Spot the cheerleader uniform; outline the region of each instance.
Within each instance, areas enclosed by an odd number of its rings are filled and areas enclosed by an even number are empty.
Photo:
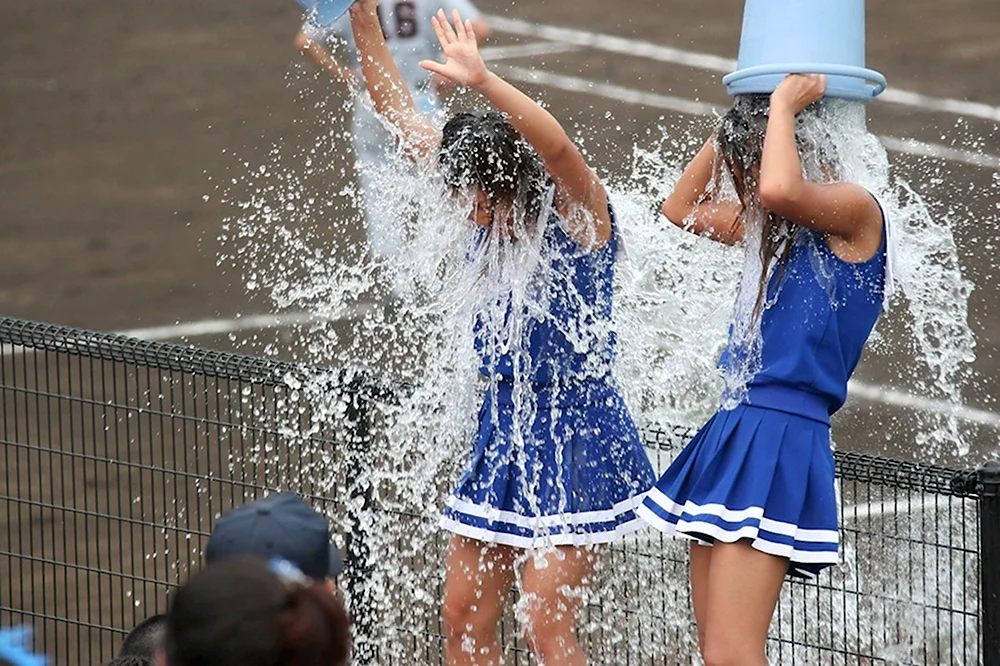
[[[480,541],[524,548],[605,544],[644,525],[633,512],[656,477],[612,374],[615,340],[611,326],[613,273],[618,240],[615,233],[602,248],[587,251],[572,239],[551,204],[554,191],[551,187],[545,208],[540,254],[547,265],[539,282],[537,303],[545,304],[541,313],[521,313],[526,319],[520,354],[489,341],[481,320],[477,322],[477,349],[481,358],[481,372],[488,380],[472,452],[467,467],[447,501],[441,521],[442,528]],[[513,316],[508,303],[506,318]]]
[[[755,549],[790,560],[789,574],[809,578],[838,560],[838,503],[830,435],[830,416],[844,404],[850,377],[891,290],[888,250],[891,246],[890,227],[885,223],[881,249],[868,261],[850,264],[833,254],[820,233],[804,229],[797,234],[783,274],[772,276],[760,323],[762,343],[760,369],[749,382],[740,404],[730,410],[720,409],[683,450],[651,490],[636,513],[657,529],[710,545],[716,540],[731,543],[746,538]],[[719,364],[724,368],[735,352],[731,341]]]

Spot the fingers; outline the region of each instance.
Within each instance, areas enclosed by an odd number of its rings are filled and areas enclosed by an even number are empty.
[[[423,60],[418,64],[424,69],[449,79],[451,80],[446,71],[445,65],[432,60]]]
[[[805,85],[804,96],[807,101],[807,105],[821,98],[825,92],[826,88],[826,76],[821,74],[809,74],[805,76]]]
[[[449,41],[442,43],[451,43],[458,40],[458,37],[453,27],[449,21],[443,9],[439,9],[437,16],[437,21]]]
[[[814,75],[815,79],[815,83],[819,90],[819,95],[821,96],[825,93],[827,85],[827,79],[826,75],[820,74],[818,75]]]
[[[452,19],[459,41],[464,42],[469,40],[470,38],[467,28],[461,17],[460,13],[458,9],[452,9]]]
[[[826,89],[826,75],[822,74],[790,74],[789,78],[794,77],[803,83],[811,92],[819,90],[820,97]]]
[[[796,73],[787,75],[779,84],[772,94],[772,100],[788,106],[792,112],[797,114],[807,106],[823,97],[826,91],[826,76],[821,74]]]
[[[431,18],[431,23],[435,33],[442,47],[443,48],[450,43],[449,39],[442,26],[442,23],[436,16]]]

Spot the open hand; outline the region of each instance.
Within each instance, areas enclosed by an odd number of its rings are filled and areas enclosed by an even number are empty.
[[[771,95],[771,104],[779,106],[797,114],[810,104],[818,100],[824,95],[826,88],[826,76],[821,74],[790,74],[782,80]]]
[[[475,88],[487,81],[488,71],[478,49],[472,22],[468,20],[463,21],[458,10],[453,10],[452,19],[454,25],[449,22],[443,10],[439,10],[437,16],[430,19],[446,59],[444,64],[428,60],[419,63],[422,67],[459,84]]]

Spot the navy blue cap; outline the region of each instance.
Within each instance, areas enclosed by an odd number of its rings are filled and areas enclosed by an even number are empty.
[[[230,556],[256,556],[267,559],[281,557],[296,565],[306,576],[320,580],[338,575],[344,570],[343,560],[336,546],[331,542],[330,527],[325,517],[294,493],[280,492],[233,509],[220,516],[210,537],[205,553],[206,562],[210,564]]]

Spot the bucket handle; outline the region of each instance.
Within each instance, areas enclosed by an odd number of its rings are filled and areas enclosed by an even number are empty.
[[[885,76],[875,70],[854,66],[818,63],[785,63],[750,67],[738,70],[723,77],[722,83],[726,85],[751,77],[765,75],[801,73],[810,73],[866,79],[871,89],[871,97],[877,96],[885,90],[887,83]]]

